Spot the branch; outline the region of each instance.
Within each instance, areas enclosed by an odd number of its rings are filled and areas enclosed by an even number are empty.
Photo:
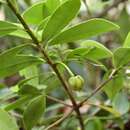
[[[43,56],[48,64],[49,64],[56,74],[64,88],[68,95],[73,105],[74,109],[77,114],[78,120],[79,118],[80,125],[82,130],[84,130],[84,126],[82,117],[78,107],[78,105],[75,100],[72,94],[70,89],[69,88],[71,87],[69,87],[67,82],[64,79],[57,68],[57,67],[53,62],[45,51],[43,47],[41,46],[40,42],[29,27],[26,23],[23,18],[15,7],[12,3],[11,0],[6,0],[8,5],[13,12],[17,17],[19,21],[20,21],[24,28],[27,33],[28,33],[31,38],[33,42],[36,46],[39,51]]]
[[[98,92],[109,82],[113,79],[117,77],[115,76],[114,76],[117,72],[118,71],[114,69],[107,80],[100,84],[99,87],[98,87],[85,99],[80,103],[79,104],[78,106],[81,107],[83,104],[84,106],[84,102],[85,103],[92,97],[96,94],[98,93],[96,92]]]
[[[103,11],[99,14],[96,16],[94,17],[98,18],[102,17],[106,15],[108,11],[115,7],[116,7],[121,3],[126,1],[128,0],[118,0],[114,2],[113,5],[110,6],[105,9],[103,10],[105,11]]]
[[[57,98],[46,95],[47,98],[51,100],[59,103],[64,105],[64,106],[72,108],[73,106],[66,103],[61,100],[57,99]]]
[[[58,120],[43,130],[47,130],[51,129],[61,123],[72,114],[73,110],[72,108],[71,111],[63,116],[63,117]]]

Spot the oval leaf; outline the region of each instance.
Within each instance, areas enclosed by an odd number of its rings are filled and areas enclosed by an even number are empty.
[[[43,40],[46,40],[44,41],[48,40],[54,36],[59,32],[66,26],[67,26],[70,21],[75,17],[80,7],[80,0],[69,0],[65,2],[60,6],[56,9],[56,10],[52,15],[47,23],[47,24],[44,29],[43,34]]]
[[[130,48],[120,48],[116,49],[115,53],[114,51],[113,63],[116,68],[119,68],[127,65],[130,61]]]
[[[20,75],[24,77],[26,78],[24,79],[28,79],[32,77],[36,77],[27,82],[28,84],[34,86],[38,86],[39,84],[39,78],[37,77],[38,75],[38,67],[35,65],[31,65],[33,66],[30,66],[20,71]]]
[[[32,96],[28,95],[26,95],[18,99],[14,102],[9,104],[4,107],[5,110],[8,111],[18,108],[19,108],[24,104],[25,104],[30,100],[32,99]]]
[[[28,105],[25,111],[24,112],[24,118],[23,116],[25,126],[27,130],[31,130],[33,127],[34,126],[36,125],[39,120],[42,116],[44,112],[45,108],[45,98],[42,94],[41,96],[39,96],[33,99]]]
[[[95,41],[89,40],[81,44],[82,47],[80,48],[75,49],[68,54],[67,58],[72,58],[77,57],[81,58],[94,60],[98,60],[110,57],[112,57],[112,52],[106,48],[106,47],[99,43]]]
[[[38,64],[42,64],[43,62],[44,61],[40,58],[33,56],[16,56],[14,57],[6,57],[6,58],[3,63],[0,63],[0,77],[3,77],[8,76],[17,72],[33,64],[33,65]],[[2,58],[0,56],[0,62]]]
[[[46,7],[47,7],[50,14],[53,13],[60,4],[61,3],[60,0],[47,0],[46,3]]]
[[[130,31],[127,36],[123,45],[123,47],[130,47]]]
[[[19,29],[17,30],[12,32],[7,35],[23,38],[26,39],[31,39],[31,38],[25,30]]]
[[[48,12],[45,11],[46,8],[45,3],[46,2],[39,2],[41,3],[37,3],[28,8],[24,13],[23,11],[23,15],[22,13],[23,17],[27,23],[33,24],[37,24],[41,21],[46,17],[48,16]]]
[[[101,34],[107,32],[114,30],[119,29],[119,26],[109,21],[104,19],[95,18],[90,20],[89,20],[85,22],[81,23],[62,32],[53,39],[50,42],[50,44],[54,45],[55,44],[60,44],[68,42],[72,42],[78,40],[89,38],[93,36]]]
[[[118,76],[114,78],[106,84],[103,90],[104,90],[108,97],[112,100],[113,100],[113,99],[116,95],[123,87],[123,81],[124,79],[122,75],[120,74],[118,74]],[[109,77],[108,72],[106,76],[105,74],[105,79],[108,79],[108,75]]]
[[[120,113],[111,107],[105,105],[105,106],[100,104],[88,103],[94,106],[98,107],[106,111],[107,111],[117,117],[121,116],[120,115]]]
[[[13,119],[15,118],[13,118],[5,111],[1,109],[0,110],[0,130],[19,130],[15,120]]]
[[[116,110],[122,114],[124,114],[128,112],[130,107],[130,103],[129,103],[127,95],[123,92],[119,92],[121,93],[118,93],[115,97],[113,101],[113,106]]]
[[[60,6],[60,0],[52,0],[54,1],[50,0],[45,1],[47,2],[40,2],[33,5],[26,10],[23,14],[23,16],[26,21],[27,22],[31,24],[38,24],[44,19],[54,12],[58,6],[59,4]]]
[[[98,105],[98,107],[105,110],[109,112],[115,116],[117,117],[121,116],[119,112],[114,109],[113,108],[101,105]]]
[[[22,69],[24,69],[24,68],[29,66],[33,64],[38,64],[43,63],[43,60],[40,58],[34,56],[18,55],[19,52],[24,48],[28,46],[29,45],[21,45],[23,46],[18,46],[14,48],[8,50],[1,54],[0,55],[0,77],[3,77],[8,76],[17,72]]]
[[[3,36],[13,32],[17,30],[18,28],[19,27],[15,24],[10,22],[2,21],[0,21],[0,36]]]
[[[41,31],[41,36],[42,34],[42,30],[46,25],[48,21],[50,18],[50,16],[48,16],[48,17],[41,21],[39,25],[38,25],[36,29],[37,33],[39,31]]]

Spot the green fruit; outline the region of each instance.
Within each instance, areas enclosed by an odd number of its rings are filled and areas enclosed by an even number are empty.
[[[83,88],[84,83],[84,79],[79,75],[71,77],[70,77],[68,81],[70,86],[72,89],[72,90],[79,91]]]

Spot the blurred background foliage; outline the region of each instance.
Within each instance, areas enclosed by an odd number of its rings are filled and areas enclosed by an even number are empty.
[[[98,94],[91,99],[96,105],[90,104],[86,105],[81,108],[81,112],[85,120],[85,124],[86,130],[130,130],[130,111],[129,107],[130,103],[130,80],[128,76],[125,80],[121,78],[116,82],[112,83],[107,85],[111,87],[110,91],[113,91],[113,83],[116,87],[120,87],[118,92],[114,94],[114,99],[110,98],[112,97],[109,91],[106,90]],[[98,17],[107,19],[116,23],[120,26],[120,30],[108,33],[98,36],[91,38],[103,44],[111,50],[115,50],[118,47],[122,45],[127,35],[130,30],[130,1],[126,0],[82,0],[82,5],[79,13],[77,17],[72,21],[71,26],[82,21],[87,20]],[[60,86],[61,85],[58,80],[55,74],[51,73],[50,69],[47,64],[40,66],[33,66],[25,69],[18,73],[0,80],[0,100],[1,106],[7,103],[7,102],[11,102],[18,98],[15,94],[17,88],[17,84],[26,77],[28,78],[39,75],[40,86],[37,82],[36,78],[32,79],[29,83],[45,89],[47,94],[58,98],[64,100],[69,103],[70,102],[68,98]],[[87,60],[83,62],[81,58],[78,62],[72,61],[68,61],[67,64],[70,68],[74,74],[79,74],[83,76],[85,80],[83,91],[79,92],[75,92],[75,97],[77,100],[81,100],[92,92],[101,82],[105,73],[104,69],[95,63]],[[47,105],[46,112],[43,118],[47,117],[45,121],[42,118],[37,127],[32,130],[40,130],[41,128],[40,126],[48,125],[56,120],[60,118],[62,113],[68,113],[69,109],[60,104],[54,102],[48,99],[47,100]],[[29,42],[29,40],[16,37],[6,36],[1,38],[0,39],[0,52],[20,44]],[[61,61],[65,59],[63,52],[68,49],[73,49],[79,46],[80,42],[68,44],[61,46],[50,47],[50,53],[48,54],[52,55],[52,60],[58,57]],[[55,126],[52,130],[75,130],[75,126],[77,126],[77,120],[73,117],[76,115],[73,115],[67,119],[60,126]],[[9,8],[5,5],[1,4],[0,7],[0,20],[5,20],[10,21],[17,22],[17,19]],[[16,7],[18,7],[21,13],[34,3],[39,1],[37,0],[17,0],[17,3],[13,0]],[[104,105],[111,106],[118,111],[123,115],[119,118],[112,114],[110,114],[111,110],[106,111],[106,109],[102,109]],[[19,117],[21,113],[23,108],[21,107],[16,109],[16,113],[12,113]],[[110,60],[103,60],[103,62],[110,70],[111,64]],[[31,49],[26,49],[25,52],[30,53],[36,54],[37,50]],[[61,72],[63,72],[68,79],[69,75],[60,67]],[[19,125],[21,125],[21,130],[22,130],[22,126],[19,121]],[[98,105],[102,103],[102,107]],[[129,68],[128,71],[129,74]]]

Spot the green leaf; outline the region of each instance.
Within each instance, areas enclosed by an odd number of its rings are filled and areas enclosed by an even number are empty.
[[[103,130],[103,125],[101,121],[99,120],[101,119],[96,118],[98,119],[88,120],[87,121],[85,124],[85,130],[95,130],[96,127],[96,130]]]
[[[28,102],[26,101],[28,101],[33,97],[29,95],[25,95],[27,96],[24,96],[14,102],[9,104],[4,107],[5,110],[8,111],[18,108],[22,107],[20,106],[26,103]]]
[[[129,103],[127,95],[123,92],[120,92],[119,94],[118,92],[113,101],[113,105],[114,109],[115,109],[122,114],[124,114],[128,112],[130,107],[130,103]]]
[[[37,31],[42,30],[44,27],[45,29],[45,27],[47,23],[50,18],[50,16],[48,16],[48,17],[41,21],[36,30]]]
[[[1,54],[0,55],[0,77],[3,77],[8,76],[17,72],[24,68],[29,66],[33,64],[38,64],[43,63],[43,59],[33,56],[19,55],[18,53],[24,48],[28,46],[29,45],[21,45],[23,46],[18,46],[14,48],[8,50]]]
[[[37,95],[41,93],[43,91],[36,89],[38,88],[35,88],[39,86],[34,87],[30,85],[24,85],[22,86],[21,86],[18,93],[21,95]]]
[[[111,51],[106,48],[106,47],[99,43],[95,41],[89,40],[87,41],[86,41],[82,43],[81,42],[81,47],[76,49],[75,49],[68,54],[67,58],[72,58],[77,57],[94,60],[98,60],[110,57],[112,57],[112,55],[113,55]]]
[[[41,2],[37,3],[28,8],[24,13],[23,11],[23,17],[27,23],[33,24],[37,24],[41,22],[39,21],[42,21],[47,15],[48,17],[48,12],[44,11],[46,10],[45,2]]]
[[[118,42],[122,43],[126,37],[128,33],[130,30],[130,22],[129,15],[126,9],[125,8],[121,11],[120,16],[121,17],[119,17],[114,21],[120,26],[120,30],[117,32],[116,37],[118,37],[118,40],[121,40]]]
[[[31,94],[31,93],[36,95],[37,94],[45,91],[46,93],[50,93],[51,92],[55,89],[61,85],[56,75],[54,74],[56,73],[50,72],[46,72],[41,74],[40,74],[36,76],[28,78],[29,79],[25,79],[19,82],[18,87],[19,85],[20,90],[19,92],[24,95],[25,94]],[[28,85],[28,82],[36,78],[39,78],[40,84],[36,86],[32,86]],[[26,89],[27,88],[29,89]]]
[[[7,35],[18,37],[27,39],[31,39],[27,32],[26,32],[23,30],[22,29],[18,29],[18,30],[12,32]]]
[[[1,67],[0,65],[0,77],[3,77],[8,76],[17,72],[33,64],[42,64],[44,61],[41,59],[37,57],[33,56],[17,56],[13,57],[10,57],[6,58],[4,62],[2,63],[0,63]],[[0,62],[2,58],[0,56]],[[9,60],[8,58],[9,58],[13,58]],[[8,59],[8,62],[7,60]]]
[[[33,5],[26,10],[23,14],[23,16],[26,21],[27,22],[31,24],[38,24],[44,19],[54,12],[58,6],[59,4],[60,6],[60,0],[52,0],[54,1],[50,0],[45,1],[47,2],[39,2]]]
[[[48,42],[52,45],[56,44],[60,44],[68,42],[72,42],[78,40],[89,38],[93,36],[101,34],[107,32],[119,29],[119,26],[107,20],[98,18],[94,18],[94,19],[89,20],[72,27],[69,27],[71,28],[65,30],[60,33],[55,37],[51,40]]]
[[[48,40],[54,36],[61,31],[64,27],[68,25],[71,20],[75,17],[80,7],[80,0],[69,0],[65,2],[60,6],[56,9],[56,10],[51,16],[43,32],[43,40],[47,41]]]
[[[50,72],[52,73],[48,72],[43,72],[45,73],[41,76],[40,77],[40,84],[43,84],[44,86],[45,88],[46,86],[45,90],[46,94],[50,93],[60,86],[61,86],[61,84],[58,79],[56,75],[54,74],[56,73]]]
[[[107,111],[117,117],[121,116],[120,115],[120,113],[111,107],[106,106],[99,104],[89,103],[89,104],[100,108],[106,111]]]
[[[34,126],[38,123],[39,120],[42,116],[45,110],[45,97],[42,95],[41,95],[37,97],[32,100],[28,105],[25,111],[24,112],[24,118],[23,116],[25,126],[27,130],[31,130],[33,127]]]
[[[107,111],[114,115],[114,116],[119,117],[120,115],[120,113],[114,109],[113,108],[101,105],[98,105],[98,107]]]
[[[108,97],[112,100],[116,95],[123,87],[123,81],[124,79],[122,75],[120,74],[118,74],[118,76],[114,78],[105,85],[104,90]],[[109,78],[108,77],[108,75],[106,75],[105,79]]]
[[[15,31],[19,28],[18,27],[16,24],[10,22],[4,21],[0,21],[0,36],[3,36]]]
[[[28,79],[32,77],[38,76],[38,69],[36,65],[31,65],[33,66],[30,66],[20,71],[20,75],[26,77],[24,78]],[[34,78],[27,82],[29,85],[35,86],[39,85],[39,78],[37,77],[38,78]]]
[[[15,120],[13,119],[15,118],[13,118],[5,111],[1,109],[0,110],[0,130],[19,130]]]
[[[60,4],[61,3],[60,0],[47,0],[46,2],[46,6],[50,14],[53,13]]]
[[[127,36],[123,45],[123,47],[130,47],[130,31]]]
[[[117,49],[116,49],[115,53],[114,51],[113,63],[116,68],[120,68],[127,65],[130,61],[130,48],[126,48],[122,47],[124,48],[121,47]]]

